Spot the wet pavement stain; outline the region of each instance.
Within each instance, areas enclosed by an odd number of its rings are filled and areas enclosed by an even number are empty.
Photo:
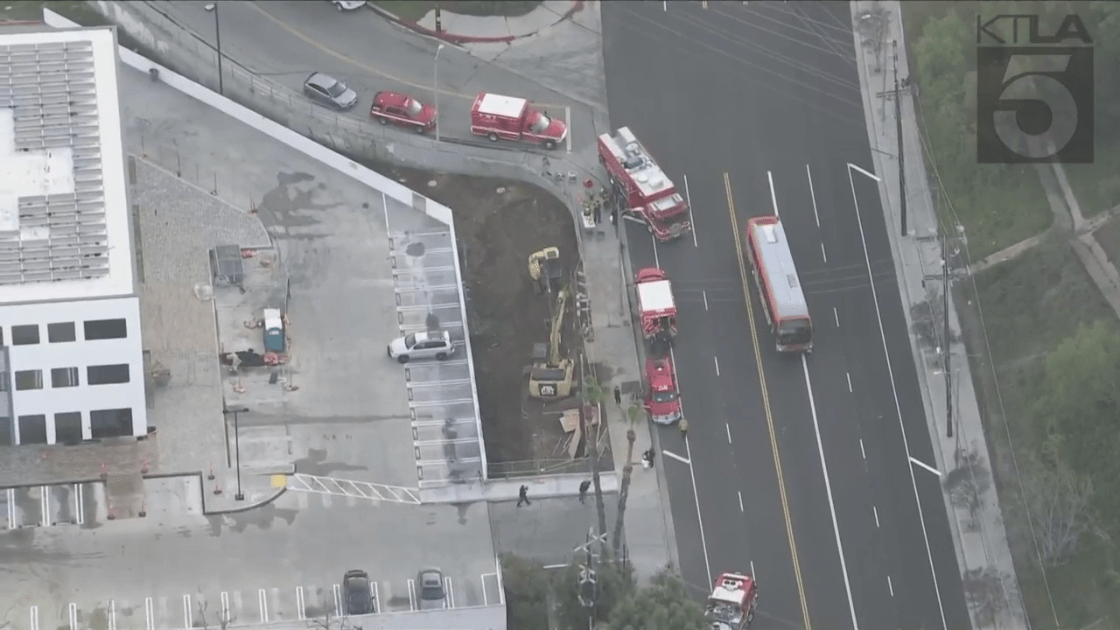
[[[311,475],[327,477],[336,472],[356,471],[369,470],[366,466],[353,465],[340,462],[326,462],[326,449],[309,449],[307,456],[294,462],[296,472]]]
[[[410,256],[416,257],[420,257],[424,255],[425,251],[425,245],[421,242],[414,242],[408,244],[405,249],[406,254]]]

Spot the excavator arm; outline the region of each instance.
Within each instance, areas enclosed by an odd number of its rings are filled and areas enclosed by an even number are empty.
[[[559,366],[561,359],[561,347],[560,349],[563,322],[568,294],[568,290],[564,289],[557,293],[556,307],[553,315],[549,341],[549,366]]]

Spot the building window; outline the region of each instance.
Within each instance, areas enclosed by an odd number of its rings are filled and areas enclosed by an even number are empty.
[[[95,410],[90,412],[91,428],[91,437],[96,439],[114,437],[130,436],[134,434],[132,412],[131,408]]]
[[[19,416],[19,432],[20,444],[47,444],[46,416],[41,414],[29,415]]]
[[[40,370],[15,371],[15,388],[17,391],[38,390],[43,388],[42,371]]]
[[[11,391],[9,383],[10,373],[5,371],[0,373],[0,392],[7,392]]]
[[[69,445],[79,444],[83,441],[82,424],[82,417],[81,412],[63,412],[54,414],[56,442]]]
[[[97,340],[122,339],[127,337],[127,327],[125,319],[122,318],[118,319],[96,320],[85,321],[84,326],[85,340]]]
[[[129,382],[130,378],[129,364],[116,364],[112,365],[89,366],[87,369],[87,381],[88,385],[121,384]]]
[[[0,328],[0,346],[4,345],[3,336],[3,328]]]
[[[79,371],[77,367],[68,367],[64,368],[51,368],[51,377],[52,387],[56,388],[75,387],[79,385]]]
[[[12,339],[11,341],[13,346],[28,345],[34,345],[40,343],[40,334],[38,325],[20,325],[12,327],[11,333]]]
[[[76,334],[74,322],[62,322],[60,323],[51,323],[47,325],[48,331],[48,339],[50,343],[55,343],[72,342],[76,341]]]
[[[13,433],[14,427],[11,418],[5,417],[0,417],[0,446],[13,446]]]

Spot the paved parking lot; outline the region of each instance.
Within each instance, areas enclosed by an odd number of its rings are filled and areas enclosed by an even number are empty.
[[[0,489],[0,527],[7,529],[15,529],[59,525],[82,525],[85,521],[86,506],[95,506],[104,494],[104,486],[100,483],[85,483]]]
[[[460,287],[455,268],[455,245],[446,226],[387,199],[386,215],[399,327],[402,335],[436,328],[447,330],[457,347],[456,355],[446,361],[416,361],[404,366],[418,478],[421,485],[438,484],[455,479],[473,480],[482,476],[483,462],[476,393],[467,345],[467,335],[463,320]]]

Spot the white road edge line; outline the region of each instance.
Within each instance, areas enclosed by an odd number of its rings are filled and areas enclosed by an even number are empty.
[[[935,468],[911,456],[907,459],[913,464],[917,465],[934,474],[939,477],[943,476],[941,472]]]
[[[838,521],[833,498],[831,491],[831,486],[815,407],[806,355],[801,355],[806,387],[809,395],[810,409],[814,427],[829,507],[834,529],[849,607],[854,630],[859,630],[851,588],[846,566],[846,561],[839,532]]]
[[[719,367],[718,358],[717,356],[713,356],[714,363],[715,367],[716,377],[720,376],[720,371]]]
[[[705,311],[709,311],[708,300],[706,294],[706,290],[702,290],[702,295],[705,308]]]
[[[713,576],[711,570],[704,529],[694,468],[691,462],[691,457],[690,442],[686,433],[684,439],[686,450],[687,459],[694,496],[697,513],[702,549],[704,555],[705,567],[709,582],[709,588],[713,586]],[[675,354],[671,346],[669,350],[673,365],[677,365]],[[680,404],[681,417],[685,417],[683,400]],[[663,448],[662,452],[667,453]]]
[[[850,393],[854,392],[853,391],[850,375],[850,372],[846,372],[846,377],[849,390]]]
[[[882,179],[852,163],[848,163],[848,175],[861,241],[865,256],[865,262],[871,284],[871,289],[880,331],[883,348],[902,437],[905,450],[909,458],[910,452],[905,428],[902,418],[901,407],[897,392],[880,310],[863,227],[851,170],[855,170],[881,184]],[[922,507],[916,484],[916,480],[912,467],[908,467],[917,506],[933,582],[936,594],[943,627],[947,627],[947,623],[934,564]]]
[[[744,504],[741,492],[742,491],[738,491],[738,499],[741,512],[745,512]]]
[[[778,217],[780,218],[780,214],[776,200],[776,195],[771,171],[767,171],[767,174],[774,213]]]
[[[732,442],[731,433],[729,423],[725,423],[725,426],[727,435],[728,443],[731,444]]]
[[[815,197],[815,193],[812,179],[810,166],[806,163],[806,171],[811,195],[815,219],[818,229],[820,226],[819,216]]]
[[[690,459],[684,457],[672,452],[662,449],[662,455],[683,463],[687,465],[691,465]]]
[[[572,151],[572,139],[571,116],[571,110],[570,106],[565,106],[565,120],[568,132],[566,138],[566,152],[570,154]]]
[[[688,179],[687,174],[683,174],[683,180],[685,191],[686,202],[688,203],[689,213],[689,221],[690,219],[692,237],[694,242],[694,247],[698,247],[696,231],[696,224],[694,218],[692,204],[690,198]]]
[[[190,594],[183,594],[183,601],[184,625],[185,628],[194,628],[193,621],[193,614],[191,608],[191,598]]]
[[[880,526],[880,522],[879,517],[876,506],[873,506],[873,511],[876,527],[879,528]]]

